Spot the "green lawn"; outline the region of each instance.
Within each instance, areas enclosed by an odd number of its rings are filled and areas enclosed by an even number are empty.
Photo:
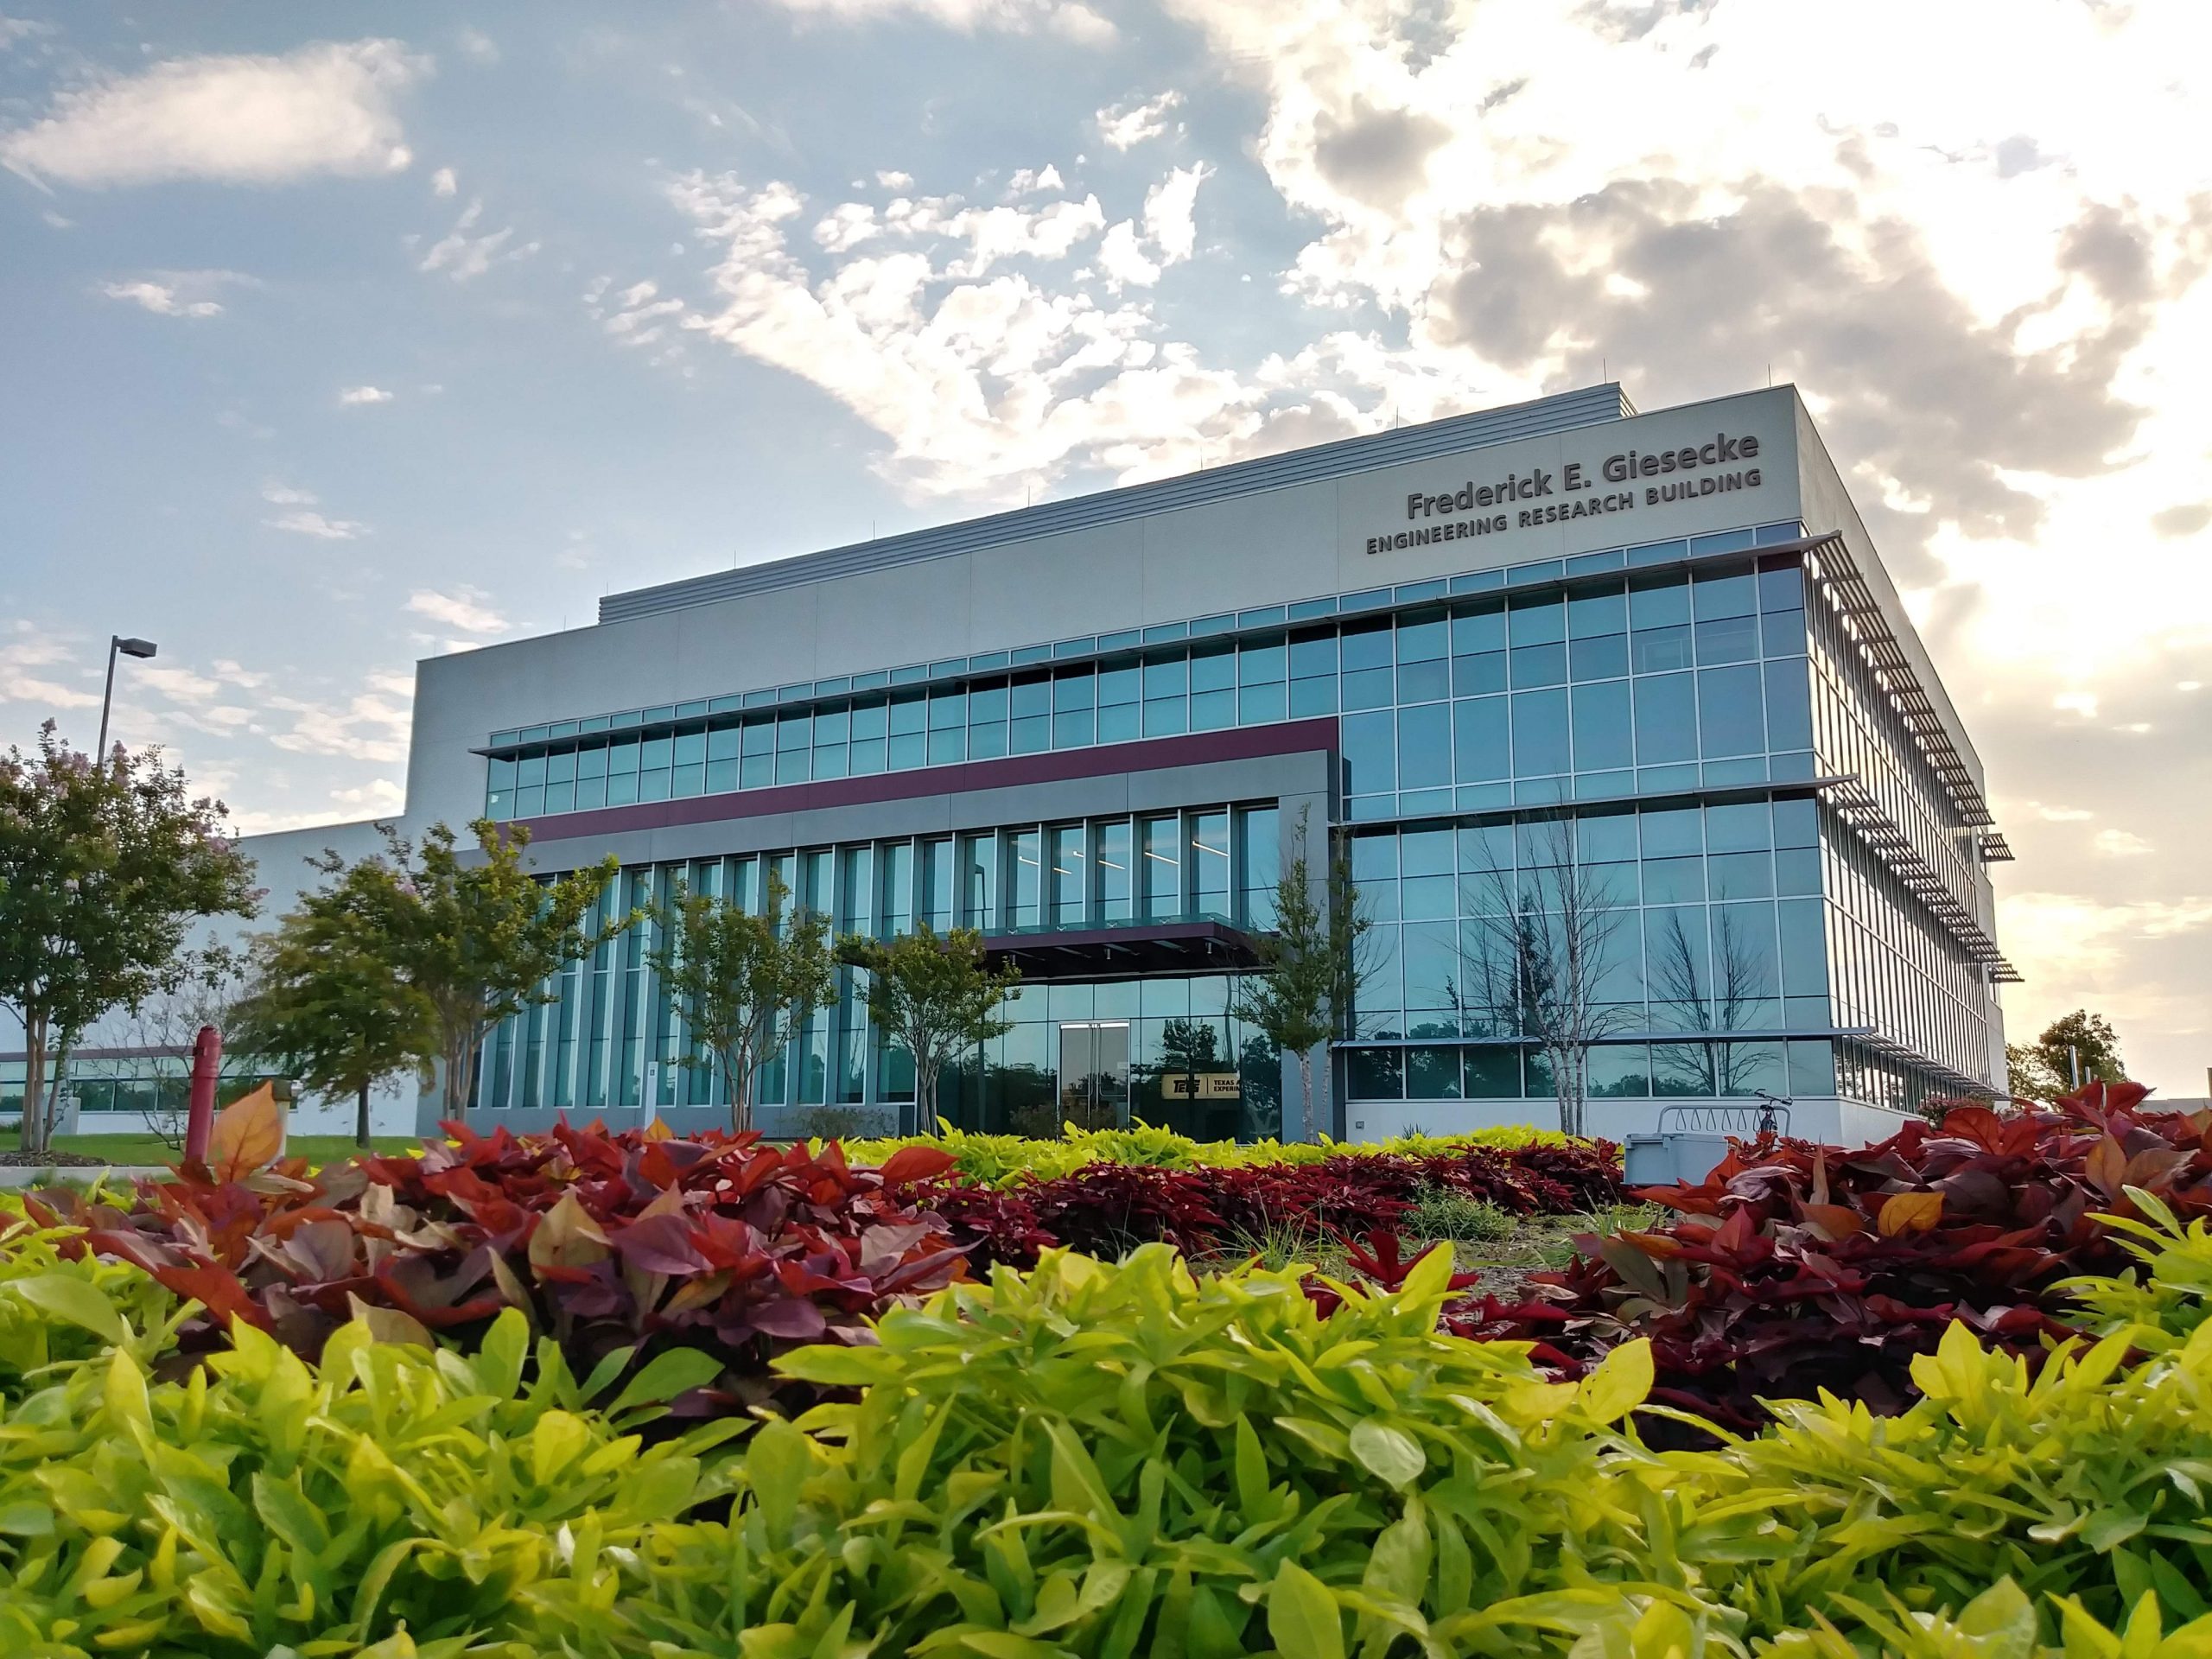
[[[169,1165],[180,1155],[159,1137],[149,1134],[108,1134],[57,1137],[56,1149],[101,1158],[115,1164],[141,1166]],[[345,1160],[359,1150],[349,1135],[295,1135],[288,1142],[288,1156],[304,1157],[317,1164]],[[421,1143],[413,1136],[376,1137],[373,1146],[378,1153],[410,1150]],[[18,1142],[16,1129],[0,1130],[0,1152],[14,1151]]]

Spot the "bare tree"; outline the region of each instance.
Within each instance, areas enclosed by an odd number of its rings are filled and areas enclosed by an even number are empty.
[[[1498,1033],[1534,1038],[1549,1063],[1562,1132],[1579,1136],[1586,1134],[1589,1051],[1596,1043],[1636,1022],[1632,1010],[1602,1000],[1611,947],[1628,915],[1604,873],[1574,857],[1572,819],[1562,816],[1540,820],[1522,839],[1536,856],[1530,867],[1516,873],[1492,854],[1475,880],[1480,886],[1474,903],[1465,906],[1478,915],[1471,950],[1462,950],[1474,987]]]
[[[212,952],[206,973],[186,980],[149,1000],[133,1014],[130,1028],[134,1046],[154,1052],[151,1058],[181,1058],[186,1070],[173,1089],[167,1076],[158,1077],[155,1102],[147,1116],[147,1128],[173,1149],[181,1153],[188,1116],[190,1068],[197,1034],[202,1027],[212,1026],[226,1037],[218,1069],[219,1084],[262,1076],[262,1062],[232,1040],[236,1014],[247,991],[237,960],[227,952]]]
[[[1688,1032],[1732,1033],[1742,1029],[1745,1017],[1770,993],[1763,982],[1758,957],[1727,906],[1718,906],[1709,969],[1702,940],[1693,939],[1677,908],[1656,931],[1649,946],[1656,1001],[1666,1002],[1675,1024]],[[1658,1065],[1684,1075],[1699,1093],[1721,1098],[1751,1095],[1758,1081],[1758,1051],[1746,1045],[1709,1039],[1688,1043],[1659,1045]]]

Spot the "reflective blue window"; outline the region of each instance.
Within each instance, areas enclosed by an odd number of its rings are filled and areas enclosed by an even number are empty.
[[[1512,767],[1507,699],[1500,696],[1458,701],[1452,705],[1454,723],[1455,775],[1460,784],[1478,783],[1509,778]]]
[[[1696,709],[1691,677],[1687,674],[1669,674],[1640,677],[1633,683],[1637,765],[1644,766],[1694,760],[1697,756]]]
[[[1448,786],[1452,780],[1452,706],[1439,702],[1401,709],[1398,713],[1398,789],[1413,790]]]
[[[1572,768],[1567,692],[1556,690],[1516,694],[1511,697],[1515,775],[1522,778],[1565,772]]]
[[[1698,705],[1701,751],[1706,758],[1751,754],[1764,749],[1765,741],[1760,672],[1754,664],[1699,671],[1698,677]]]
[[[1572,709],[1574,770],[1586,772],[1627,767],[1634,764],[1630,683],[1624,680],[1575,685],[1572,693]]]
[[[1769,747],[1778,751],[1811,748],[1813,737],[1809,673],[1804,658],[1784,658],[1767,664],[1764,670]]]
[[[1349,775],[1348,794],[1368,794],[1393,791],[1396,786],[1395,716],[1391,712],[1345,715],[1339,726],[1341,751]]]

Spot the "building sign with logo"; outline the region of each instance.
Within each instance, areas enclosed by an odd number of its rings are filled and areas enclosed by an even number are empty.
[[[1163,1077],[1163,1092],[1169,1098],[1219,1100],[1241,1099],[1241,1077],[1236,1072],[1222,1073],[1168,1074]]]

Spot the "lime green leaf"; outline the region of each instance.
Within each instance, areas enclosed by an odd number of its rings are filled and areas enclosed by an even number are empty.
[[[611,1417],[639,1405],[662,1403],[690,1389],[706,1385],[721,1373],[722,1361],[697,1349],[682,1348],[667,1351],[652,1359],[632,1377],[607,1409]]]
[[[88,1330],[111,1344],[123,1344],[130,1339],[130,1330],[112,1303],[86,1280],[62,1273],[51,1273],[15,1281],[7,1287],[42,1311]]]
[[[1354,1425],[1348,1436],[1351,1452],[1368,1471],[1394,1487],[1403,1487],[1419,1478],[1427,1466],[1427,1457],[1417,1440],[1402,1429],[1370,1416]]]
[[[1644,1402],[1654,1380],[1654,1365],[1649,1339],[1639,1338],[1615,1347],[1580,1384],[1580,1403],[1590,1417],[1601,1423],[1611,1423]]]
[[[619,1348],[604,1356],[595,1365],[580,1388],[580,1398],[585,1401],[593,1400],[612,1385],[634,1357],[636,1347],[632,1345]]]
[[[1284,1659],[1344,1659],[1345,1652],[1340,1611],[1336,1599],[1320,1580],[1292,1560],[1282,1561],[1266,1594],[1268,1633]]]

